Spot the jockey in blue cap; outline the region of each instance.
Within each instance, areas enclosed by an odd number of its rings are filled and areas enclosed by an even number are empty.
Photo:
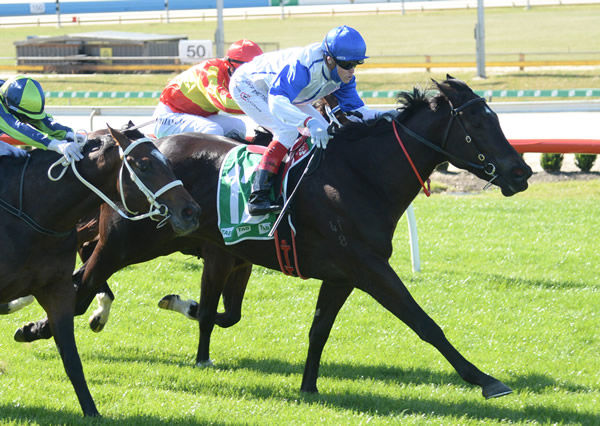
[[[79,145],[75,141],[75,134],[73,130],[56,122],[50,115],[44,112],[45,102],[45,96],[41,86],[36,80],[22,75],[17,75],[5,81],[0,80],[0,134],[5,134],[23,143],[44,149],[50,149],[64,156],[69,160],[78,160],[83,158]]]
[[[293,48],[266,53],[239,67],[230,82],[230,92],[241,109],[258,124],[273,132],[273,139],[262,158],[256,173],[248,206],[250,215],[262,215],[281,208],[269,199],[269,192],[272,185],[272,178],[278,171],[281,162],[297,138],[299,128],[308,128],[313,143],[324,150],[330,137],[327,131],[328,123],[310,103],[332,93],[336,97],[343,112],[353,112],[363,120],[375,119],[381,112],[366,107],[357,92],[354,72],[356,66],[363,63],[366,58],[366,43],[358,31],[344,25],[331,29],[322,41],[300,48]]]

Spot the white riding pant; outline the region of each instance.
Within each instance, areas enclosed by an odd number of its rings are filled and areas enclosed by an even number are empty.
[[[206,117],[190,114],[173,112],[170,107],[160,102],[154,111],[153,118],[155,120],[154,133],[157,138],[187,132],[198,132],[230,137],[237,137],[245,139],[246,135],[246,124],[242,119],[227,115],[221,114],[216,114]]]
[[[270,112],[268,104],[268,87],[262,80],[254,81],[248,78],[243,74],[234,73],[230,81],[230,92],[233,98],[244,112],[259,125],[265,127],[273,133],[273,140],[276,140],[289,149],[293,146],[294,142],[297,140],[299,131],[304,134],[308,135],[307,131],[282,122]],[[322,121],[325,128],[329,125],[319,112],[310,104],[303,105],[294,105],[299,109],[310,116]]]

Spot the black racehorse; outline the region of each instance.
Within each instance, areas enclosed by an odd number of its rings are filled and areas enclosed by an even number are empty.
[[[0,303],[6,303],[25,296],[34,297],[48,314],[48,325],[54,337],[67,374],[72,383],[84,414],[88,416],[97,416],[98,412],[86,383],[74,336],[73,322],[76,294],[72,279],[78,243],[75,227],[79,219],[98,210],[102,200],[97,194],[103,194],[110,202],[120,200],[132,209],[150,209],[152,216],[170,222],[172,233],[182,235],[198,228],[200,208],[176,178],[166,159],[147,138],[131,142],[123,133],[111,130],[112,134],[99,138],[91,137],[83,148],[84,158],[67,169],[63,167],[57,154],[50,151],[34,150],[27,156],[15,158],[0,157]],[[96,189],[95,194],[84,182]]]
[[[369,125],[352,123],[343,127],[330,142],[317,170],[305,177],[298,190],[293,209],[299,264],[303,276],[323,280],[309,337],[309,348],[301,390],[317,393],[317,380],[321,354],[337,314],[355,286],[366,292],[415,331],[420,338],[435,346],[467,382],[480,386],[486,398],[501,396],[512,391],[506,385],[481,371],[463,357],[448,341],[440,328],[418,305],[388,262],[392,251],[392,237],[400,217],[421,189],[421,182],[429,177],[437,164],[446,161],[500,187],[506,197],[525,190],[532,171],[507,141],[500,127],[497,114],[463,82],[449,76],[446,80],[435,84],[439,93],[432,97],[417,89],[401,95],[398,112]],[[89,259],[74,276],[79,285],[77,313],[83,314],[96,294],[114,272],[127,265],[177,251],[204,257],[200,304],[189,315],[199,321],[200,333],[197,362],[201,364],[209,361],[209,341],[214,325],[230,326],[239,320],[241,302],[253,263],[279,271],[279,265],[273,241],[247,241],[226,247],[218,228],[215,202],[219,169],[226,153],[236,145],[221,138],[197,134],[182,134],[158,140],[157,145],[172,163],[175,172],[198,202],[205,207],[202,224],[197,231],[184,237],[176,237],[165,231],[149,233],[147,224],[124,222],[104,208],[100,218],[99,241]],[[51,336],[45,320],[23,326],[17,333],[19,340],[30,341]],[[218,300],[222,293],[226,313],[217,315]],[[172,303],[173,297],[162,302]]]

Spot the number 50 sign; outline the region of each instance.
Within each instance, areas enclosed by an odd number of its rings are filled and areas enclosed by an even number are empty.
[[[212,40],[180,40],[178,47],[179,57],[182,63],[195,63],[213,57],[212,50]]]

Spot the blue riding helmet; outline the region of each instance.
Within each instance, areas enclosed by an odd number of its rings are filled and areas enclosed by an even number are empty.
[[[366,44],[363,38],[358,31],[348,26],[344,25],[332,29],[326,35],[322,44],[322,49],[324,53],[333,58],[336,62],[341,61],[361,63],[367,58],[366,53]]]
[[[38,120],[47,117],[44,112],[45,102],[45,95],[40,83],[33,79],[22,75],[18,75],[5,81],[0,88],[0,97],[2,97],[7,107],[14,112],[24,115],[32,119]]]

